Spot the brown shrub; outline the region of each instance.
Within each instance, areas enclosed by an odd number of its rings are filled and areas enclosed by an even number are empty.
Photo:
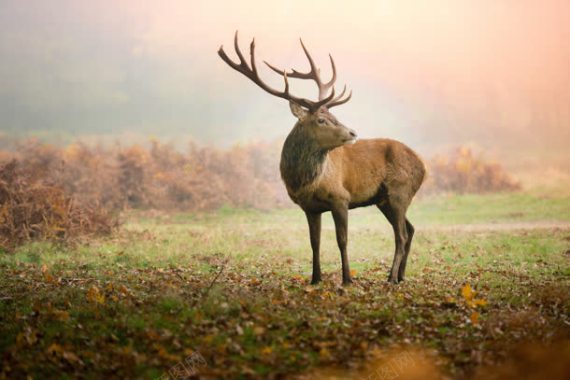
[[[95,205],[78,204],[72,197],[68,196],[62,187],[47,182],[20,169],[21,163],[14,159],[0,167],[0,248],[9,251],[23,242],[33,240],[46,240],[65,241],[77,236],[87,234],[99,234],[110,233],[117,221],[105,210]],[[41,167],[48,161],[43,161]]]
[[[124,206],[139,208],[148,204],[146,184],[145,166],[149,163],[148,154],[143,148],[135,145],[117,154],[118,171],[117,175],[118,189],[119,193],[117,197]]]
[[[77,204],[99,205],[108,210],[141,209],[156,209],[168,211],[184,211],[213,210],[223,206],[267,209],[291,205],[279,175],[280,142],[268,143],[258,142],[221,149],[210,146],[200,146],[192,143],[186,152],[182,152],[167,144],[154,140],[148,146],[134,145],[128,146],[92,147],[79,143],[59,148],[32,140],[19,143],[15,152],[0,152],[0,162],[15,159],[19,161],[18,170],[29,181],[56,188]],[[469,148],[459,148],[448,156],[439,155],[428,162],[429,173],[427,182],[423,186],[423,193],[452,192],[464,193],[471,192],[511,191],[519,188],[518,183],[511,178],[499,164],[489,162],[475,156]]]
[[[459,147],[448,155],[437,155],[427,163],[428,169],[428,177],[423,187],[423,192],[432,193],[442,192],[465,193],[481,193],[511,191],[520,190],[520,183],[511,177],[499,163],[486,161],[482,157],[477,157],[469,147]]]

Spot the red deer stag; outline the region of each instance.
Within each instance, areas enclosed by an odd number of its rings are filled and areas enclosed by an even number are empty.
[[[231,67],[240,72],[270,94],[288,100],[293,115],[299,119],[286,139],[282,151],[280,165],[281,175],[291,199],[302,208],[308,221],[313,258],[312,285],[321,281],[320,256],[321,213],[331,211],[335,224],[337,241],[341,256],[343,284],[352,283],[347,254],[347,238],[348,210],[357,207],[376,205],[392,225],[395,237],[395,254],[388,281],[395,284],[404,279],[406,265],[414,232],[414,228],[406,217],[406,213],[413,197],[423,182],[425,171],[424,164],[415,152],[400,142],[388,139],[374,139],[358,140],[355,131],[342,124],[329,112],[330,108],[346,103],[351,98],[352,92],[345,97],[346,87],[335,97],[336,66],[331,55],[332,79],[324,84],[319,71],[301,39],[301,44],[310,66],[310,71],[306,73],[294,70],[287,72],[265,63],[284,78],[284,90],[280,91],[271,87],[260,79],[255,59],[255,41],[251,41],[249,65],[240,50],[237,31],[233,40],[239,63],[230,59],[221,46],[217,54]],[[317,83],[319,95],[317,102],[290,94],[288,78],[309,79]]]

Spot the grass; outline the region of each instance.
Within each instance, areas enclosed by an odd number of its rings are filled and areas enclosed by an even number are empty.
[[[390,226],[375,208],[353,210],[349,222],[349,259],[357,281],[352,287],[340,288],[340,262],[330,215],[323,219],[322,263],[325,283],[315,287],[307,286],[312,264],[304,214],[296,209],[265,211],[224,209],[212,214],[131,214],[122,230],[110,238],[85,241],[70,247],[34,242],[18,249],[14,254],[0,254],[0,350],[3,354],[3,375],[10,377],[86,377],[157,378],[192,357],[195,364],[185,366],[207,377],[258,377],[300,374],[323,376],[322,368],[339,370],[371,361],[379,351],[404,346],[419,350],[437,365],[433,372],[466,377],[483,367],[503,360],[512,347],[524,341],[546,341],[569,336],[570,234],[570,199],[519,194],[449,196],[419,199],[408,213],[417,230],[405,283],[395,287],[384,283],[393,254],[393,238]],[[467,283],[476,292],[472,300],[463,291]]]

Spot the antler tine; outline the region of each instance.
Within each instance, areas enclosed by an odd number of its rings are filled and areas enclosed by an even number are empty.
[[[285,88],[283,92],[279,92],[270,87],[263,82],[261,80],[258,75],[255,60],[255,37],[250,44],[250,52],[251,70],[252,76],[246,75],[251,79],[257,84],[265,90],[276,96],[284,98],[292,101],[294,97],[289,93],[289,83],[285,71],[283,74],[285,84]],[[296,101],[301,105],[310,106],[310,104],[302,104],[304,99],[300,99]],[[248,65],[244,62],[246,66]]]
[[[218,51],[218,55],[232,68],[246,76],[265,91],[273,95],[296,103],[311,110],[315,110],[334,98],[334,91],[325,99],[314,102],[307,99],[294,96],[290,94],[289,89],[288,74],[284,71],[278,73],[284,77],[285,89],[281,92],[271,87],[262,81],[258,74],[255,59],[255,39],[253,39],[250,45],[250,64],[249,66],[240,50],[238,40],[238,32],[236,31],[234,38],[234,47],[239,60],[239,64],[229,58],[221,45]]]
[[[344,84],[343,89],[340,94],[333,99],[332,98],[332,102],[334,102],[340,99],[341,98],[342,98],[346,91],[346,84],[345,86]]]
[[[311,69],[310,73],[305,74],[312,79],[317,83],[319,90],[319,100],[324,99],[326,94],[336,81],[336,68],[331,53],[329,56],[331,62],[332,70],[332,77],[330,81],[326,83],[323,83],[320,76],[320,71],[315,65],[314,61],[311,56],[308,50],[303,43],[302,39],[300,39],[301,44],[307,58],[310,64]]]
[[[309,78],[314,79],[320,83],[319,72],[308,50],[305,46],[301,38],[299,38],[303,50],[309,62],[311,68],[310,72],[306,74]]]
[[[307,75],[311,74],[309,73],[301,73],[294,69],[293,69],[289,72],[287,72],[287,76],[291,78],[304,79],[313,79]],[[279,74],[282,75],[285,71],[274,66],[266,61],[263,61],[270,69]]]
[[[320,76],[320,70],[316,66],[313,58],[301,39],[300,40],[301,45],[310,65],[310,71],[306,73],[300,72],[294,69],[286,73],[290,78],[305,79],[309,79],[314,80],[318,87],[319,93],[319,101],[324,99],[327,93],[336,81],[336,67],[332,55],[329,54],[329,56],[332,68],[332,78],[327,83],[323,83]],[[286,71],[280,69],[265,61],[264,62],[267,66],[275,72],[281,75]]]
[[[326,97],[327,98],[322,99],[315,103],[313,104],[315,104],[313,109],[315,110],[321,107],[322,106],[327,106],[328,108],[328,104],[327,103],[331,102],[335,96],[335,90],[333,86],[331,93]]]
[[[242,53],[239,47],[238,40],[238,31],[236,30],[234,37],[234,50],[235,50],[237,54],[241,64],[246,66],[247,68],[247,62],[246,62]]]
[[[336,67],[333,58],[331,54],[329,54],[332,70],[332,76],[331,80],[324,85],[325,86],[328,88],[332,86],[333,86],[336,81]]]
[[[341,94],[326,105],[329,109],[336,106],[343,104],[347,102],[351,99],[352,95],[352,91],[350,91],[347,97],[343,99],[341,98],[344,96],[346,89],[346,85],[345,85]]]

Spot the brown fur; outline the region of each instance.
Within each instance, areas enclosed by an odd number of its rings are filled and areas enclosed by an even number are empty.
[[[375,139],[361,140],[349,145],[355,135],[353,131],[343,125],[323,107],[317,112],[310,112],[299,108],[292,104],[292,112],[300,119],[287,138],[283,147],[281,163],[281,173],[291,199],[305,211],[309,224],[313,249],[313,283],[320,281],[319,253],[320,237],[320,213],[331,211],[337,227],[337,238],[343,263],[343,283],[351,282],[346,251],[346,240],[347,210],[352,208],[375,205],[383,212],[394,228],[396,243],[396,254],[389,280],[394,283],[403,280],[407,258],[414,230],[412,225],[405,217],[408,206],[421,185],[425,175],[424,164],[415,152],[400,142],[388,139]]]
[[[322,159],[315,154],[315,163],[307,162],[308,165],[314,164],[312,171],[321,173],[313,181],[302,186],[288,184],[295,180],[285,175],[283,179],[287,187],[288,192],[293,201],[307,211],[330,211],[332,204],[338,202],[348,204],[350,209],[385,202],[390,194],[396,194],[404,201],[411,201],[423,181],[425,170],[423,163],[416,153],[400,142],[388,139],[369,139],[358,141],[352,145],[344,145],[323,153]]]

